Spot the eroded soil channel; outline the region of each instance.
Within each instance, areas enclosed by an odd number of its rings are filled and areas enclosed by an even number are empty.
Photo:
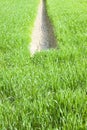
[[[39,6],[37,14],[36,21],[35,21],[33,30],[32,35],[32,41],[30,45],[30,50],[31,54],[33,54],[38,51],[47,50],[51,48],[55,48],[57,47],[56,40],[53,29],[52,25],[48,17],[46,9],[46,0],[41,0]]]

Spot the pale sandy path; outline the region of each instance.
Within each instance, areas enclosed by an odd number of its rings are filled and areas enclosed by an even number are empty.
[[[36,19],[33,30],[32,37],[32,41],[30,45],[30,50],[31,54],[33,54],[38,51],[45,50],[52,48],[56,48],[57,47],[56,40],[55,35],[54,37],[53,29],[50,22],[46,12],[45,0],[41,0],[40,3],[38,10]]]

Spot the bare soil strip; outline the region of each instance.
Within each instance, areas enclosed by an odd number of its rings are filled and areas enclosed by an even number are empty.
[[[47,0],[41,0],[40,3],[37,14],[36,20],[35,22],[33,31],[32,36],[32,41],[30,45],[30,51],[32,55],[36,52],[38,51],[47,50],[51,48],[55,48],[57,47],[56,40],[54,33],[53,28],[47,14],[46,9],[46,3],[45,1]]]

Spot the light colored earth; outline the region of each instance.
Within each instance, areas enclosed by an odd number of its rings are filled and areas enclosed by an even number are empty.
[[[32,35],[32,41],[29,48],[30,48],[30,51],[32,55],[36,52],[38,51],[47,50],[51,48],[56,48],[57,46],[56,41],[56,37],[55,39],[53,28],[47,15],[46,9],[45,0],[41,0],[39,6],[37,14],[36,21],[35,21],[33,30]]]

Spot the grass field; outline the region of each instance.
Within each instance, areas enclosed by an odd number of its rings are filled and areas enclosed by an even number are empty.
[[[37,53],[34,57],[30,57],[28,46],[31,40],[32,29],[36,14],[39,0],[1,0],[0,3],[0,57],[0,130],[87,130],[87,0],[47,0],[47,8],[48,14],[54,26],[55,34],[57,38],[59,50],[52,50],[45,52]]]

